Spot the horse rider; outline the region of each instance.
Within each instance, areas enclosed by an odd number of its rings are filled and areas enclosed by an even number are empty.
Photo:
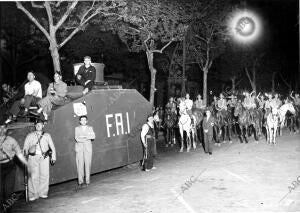
[[[261,94],[260,92],[256,97],[256,98],[258,105],[258,109],[262,110],[264,107],[265,102],[264,98]]]
[[[165,107],[167,111],[172,113],[176,113],[176,103],[174,102],[174,98],[172,97],[170,97],[169,101],[166,105]]]
[[[220,94],[220,98],[217,102],[217,106],[216,108],[218,111],[225,112],[227,111],[227,103],[226,99],[225,99],[223,94],[221,92]]]
[[[298,93],[295,94],[295,97],[293,97],[292,93],[293,95],[293,90],[291,94],[290,95],[290,96],[293,101],[295,106],[298,107],[300,106],[300,97]]]
[[[282,104],[281,100],[279,98],[278,94],[276,93],[274,97],[271,101],[271,107],[274,108],[278,109]]]
[[[265,115],[267,116],[271,111],[271,107],[272,95],[268,93],[265,93],[265,94],[267,98],[267,100],[265,100],[264,111],[265,109]]]
[[[253,95],[254,91],[249,94],[248,92],[246,92],[244,93],[245,97],[243,103],[244,108],[247,109],[250,115],[250,118],[253,119],[254,115],[254,109],[256,108],[255,97],[251,96]]]
[[[200,94],[198,94],[196,101],[194,103],[194,109],[201,111],[201,112],[204,111],[206,106],[204,104],[202,98]]]
[[[227,105],[231,108],[235,108],[237,104],[237,97],[234,95],[232,95],[227,98],[229,98],[231,99],[227,101]]]
[[[190,116],[192,123],[194,122],[192,114],[193,102],[190,98],[190,96],[188,92],[185,97],[184,104],[185,102],[186,110],[187,114]]]

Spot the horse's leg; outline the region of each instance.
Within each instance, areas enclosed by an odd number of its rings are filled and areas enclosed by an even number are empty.
[[[249,126],[245,126],[245,130],[246,128],[245,134],[243,134],[245,142],[246,143],[248,143],[247,136],[249,130]]]
[[[226,127],[228,128],[228,135],[229,143],[232,143],[232,138],[231,140],[232,134],[232,124],[230,124]]]
[[[279,127],[277,125],[274,127],[273,141],[273,144],[276,144],[276,138],[277,132],[277,128],[275,128],[275,127]]]
[[[183,147],[184,149],[183,145],[184,147],[184,136],[182,126],[180,126],[179,129],[180,130],[181,144],[180,152],[183,152]]]
[[[166,137],[165,142],[166,142],[165,146],[168,147],[168,145],[170,142],[169,143],[170,140],[169,139],[170,135],[170,131],[168,127],[166,129]]]
[[[240,132],[239,134],[240,142],[243,143],[243,135],[244,129],[243,131],[243,126],[239,124]]]
[[[191,147],[191,132],[189,131],[190,132],[186,131],[186,139],[187,143],[186,141],[187,145],[187,152],[189,152]]]
[[[192,135],[193,145],[193,149],[196,149],[196,145],[197,135],[196,130],[194,127],[192,130]]]

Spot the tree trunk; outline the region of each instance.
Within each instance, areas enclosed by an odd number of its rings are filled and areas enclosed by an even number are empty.
[[[272,74],[272,93],[275,93],[275,77],[276,73],[274,71]]]
[[[50,45],[49,49],[52,57],[54,72],[59,71],[60,73],[61,69],[60,62],[60,58],[58,50],[58,47],[56,41],[52,41],[50,44]]]
[[[203,71],[203,101],[205,106],[206,106],[208,105],[207,100],[207,79],[208,69],[205,68]]]
[[[151,105],[154,106],[155,89],[156,73],[157,72],[153,65],[154,53],[150,51],[146,51],[147,58],[149,70],[150,70],[151,77],[150,92],[150,96],[149,100]]]
[[[231,89],[233,94],[234,92],[235,94],[235,89],[236,85],[235,84],[235,79],[237,78],[233,77],[231,79],[232,85],[232,89]]]
[[[185,68],[186,60],[186,41],[184,36],[183,43],[183,56],[182,69],[183,67],[182,78],[181,92],[181,96],[184,96],[186,92],[185,76],[186,70],[185,71],[186,66]]]

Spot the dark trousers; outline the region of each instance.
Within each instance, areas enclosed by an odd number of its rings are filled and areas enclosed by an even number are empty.
[[[209,133],[202,132],[204,133],[204,139],[205,153],[212,152],[212,146],[213,134]]]
[[[24,96],[25,103],[24,101],[23,107],[28,109],[29,107],[33,105],[37,105],[37,104],[40,100],[40,98],[30,95],[28,95]],[[20,106],[22,105],[20,100],[16,101],[15,101],[10,111],[11,114],[17,116],[20,111]]]
[[[89,91],[93,89],[92,88],[94,84],[95,83],[91,81],[85,85],[85,82],[88,81],[82,78],[80,79],[82,80],[79,80],[76,78],[77,83],[83,86],[85,90],[86,87],[87,89],[88,87]]]
[[[144,152],[147,151],[147,158],[145,159],[144,160],[143,170],[150,169],[154,168],[153,167],[153,162],[154,152],[153,154],[154,148],[154,138],[146,138],[147,148],[147,150],[144,150]]]
[[[12,160],[7,163],[1,164],[0,165],[0,171],[1,175],[0,186],[0,200],[1,208],[0,206],[1,212],[10,212],[12,205],[13,204],[9,202],[11,197],[10,197],[14,191],[15,178],[16,170],[16,165],[13,160]]]

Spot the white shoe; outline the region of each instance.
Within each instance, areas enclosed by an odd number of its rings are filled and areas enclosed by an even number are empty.
[[[41,195],[40,198],[47,199],[49,197],[46,195]]]
[[[29,198],[29,202],[30,200],[31,202],[37,200],[37,198]]]

